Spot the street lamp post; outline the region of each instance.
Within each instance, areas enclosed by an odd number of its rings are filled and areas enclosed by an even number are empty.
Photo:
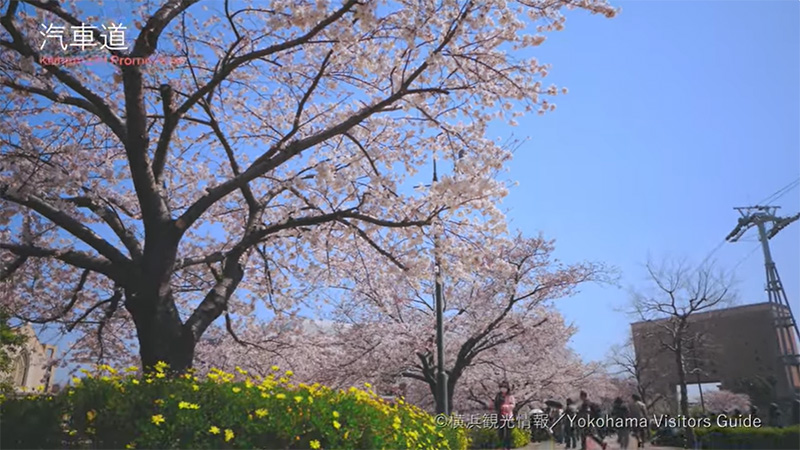
[[[436,335],[437,359],[437,379],[436,383],[437,391],[437,414],[449,415],[450,411],[448,397],[448,378],[445,369],[444,344],[443,313],[444,305],[443,306],[442,276],[439,255],[439,247],[437,223],[434,223],[434,234],[435,282]],[[436,169],[436,161],[434,158],[433,165],[433,183],[439,182]]]

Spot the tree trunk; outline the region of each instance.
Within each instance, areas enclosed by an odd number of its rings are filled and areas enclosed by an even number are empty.
[[[685,418],[689,418],[688,391],[686,381],[686,377],[684,361],[683,349],[679,338],[679,341],[676,346],[676,352],[675,352],[678,369],[678,379],[680,391],[680,414]],[[694,435],[693,430],[690,426],[685,429],[686,435],[686,445],[693,448],[694,442]]]
[[[195,347],[195,342],[191,332],[183,325],[170,293],[168,292],[166,298],[141,292],[127,292],[126,297],[126,307],[133,317],[137,330],[142,365],[145,372],[151,372],[157,363],[162,362],[168,364],[170,372],[181,373],[192,367]]]
[[[456,375],[452,373],[449,373],[447,390],[448,402],[451,412],[455,409],[453,402],[454,391],[460,375]]]

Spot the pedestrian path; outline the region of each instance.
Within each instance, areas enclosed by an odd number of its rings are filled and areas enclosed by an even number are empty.
[[[564,450],[565,448],[564,444],[558,444],[553,441],[547,441],[543,442],[533,442],[519,450]],[[620,450],[620,447],[614,436],[605,439],[607,446],[607,450]],[[653,446],[648,444],[645,448],[648,450],[683,450],[682,448],[676,447],[665,447]],[[600,446],[590,440],[587,444],[587,450],[600,450]],[[628,448],[631,450],[637,450],[635,440],[632,441]]]

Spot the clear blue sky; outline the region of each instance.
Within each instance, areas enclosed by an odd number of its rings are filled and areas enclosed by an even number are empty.
[[[640,286],[645,279],[642,267],[648,256],[686,258],[699,264],[735,226],[739,214],[732,209],[762,200],[800,175],[800,2],[763,1],[617,1],[624,11],[613,20],[570,11],[565,30],[551,35],[534,53],[539,60],[553,65],[546,82],[568,87],[570,94],[555,99],[559,109],[543,117],[535,115],[521,119],[519,127],[496,126],[491,137],[531,137],[519,150],[511,166],[510,178],[521,182],[504,202],[513,226],[534,235],[540,230],[557,240],[557,256],[565,261],[596,260],[621,268],[623,288],[588,286],[579,294],[558,304],[566,317],[580,328],[572,346],[587,360],[602,359],[611,345],[624,341],[630,319],[618,310],[629,304],[627,287]],[[737,268],[741,303],[765,302],[763,260],[752,231],[742,243],[722,245],[714,255],[722,267]],[[800,221],[781,232],[772,242],[773,254],[796,314],[800,314]],[[795,188],[777,202],[787,216],[800,210],[800,189]]]
[[[499,136],[531,136],[514,158],[510,178],[521,181],[505,202],[515,226],[530,232],[540,229],[557,240],[557,256],[566,261],[587,259],[605,261],[622,269],[624,289],[590,287],[559,305],[565,316],[580,328],[572,345],[586,359],[603,359],[610,345],[624,341],[630,319],[616,310],[630,304],[626,288],[641,285],[645,278],[642,266],[649,256],[686,258],[699,264],[736,225],[738,214],[731,208],[756,203],[800,176],[800,3],[796,1],[618,1],[623,13],[611,20],[580,13],[568,14],[565,31],[551,35],[535,54],[541,61],[553,64],[547,81],[568,87],[570,94],[556,98],[557,110],[544,117],[534,116],[521,120],[518,129],[499,127],[494,130]],[[744,258],[737,271],[741,304],[766,301],[763,259],[752,230],[741,243],[723,245],[713,256],[722,267],[733,268]],[[797,318],[800,313],[800,222],[795,222],[771,241],[773,255]],[[786,216],[800,211],[800,190],[796,188],[777,201]]]

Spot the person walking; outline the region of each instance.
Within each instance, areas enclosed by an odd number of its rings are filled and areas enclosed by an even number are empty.
[[[586,426],[582,427],[581,432],[581,449],[586,450],[587,438],[590,438],[596,442],[604,450],[606,449],[607,445],[601,438],[597,436],[597,432],[596,428],[590,422],[599,418],[600,414],[599,406],[589,400],[588,395],[585,391],[581,391],[580,394],[581,404],[578,412],[578,416],[586,421]]]
[[[634,429],[634,434],[637,440],[637,448],[644,448],[649,432],[649,426],[642,426],[642,421],[645,424],[649,424],[646,405],[638,394],[632,394],[633,403],[630,409],[631,418],[632,417],[636,419],[637,425]]]
[[[558,444],[562,444],[564,440],[563,426],[563,422],[561,419],[562,415],[564,412],[563,408],[557,406],[552,408],[548,423],[551,424],[555,424],[552,428],[555,441]]]
[[[630,429],[627,420],[629,417],[629,411],[627,406],[621,397],[617,397],[614,401],[612,409],[611,415],[614,420],[614,426],[621,449],[627,449],[629,445],[630,435]]]
[[[564,416],[562,420],[563,424],[563,432],[566,449],[575,449],[577,444],[575,421],[577,413],[572,399],[568,398],[566,401],[566,407],[564,411]]]
[[[495,399],[495,408],[500,422],[498,430],[503,450],[511,450],[512,444],[512,427],[513,413],[515,405],[515,400],[512,394],[508,382],[504,380],[500,384],[500,389]]]

